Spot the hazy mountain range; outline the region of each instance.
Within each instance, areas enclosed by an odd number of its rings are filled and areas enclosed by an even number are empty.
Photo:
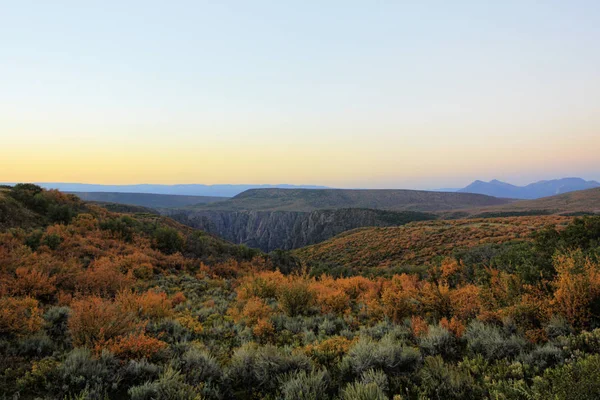
[[[57,189],[64,192],[103,192],[165,194],[172,195],[200,196],[223,197],[232,197],[249,189],[266,188],[299,188],[312,189],[327,188],[323,186],[310,185],[270,184],[219,184],[215,185],[195,184],[176,184],[172,185],[160,184],[109,185],[78,183],[46,182],[37,182],[36,184],[46,189]],[[6,183],[9,185],[14,185],[14,183]]]
[[[551,196],[576,191],[600,187],[600,183],[593,181],[587,181],[581,178],[561,178],[563,179],[546,180],[540,181],[523,186],[518,186],[503,182],[495,179],[489,182],[477,180],[466,187],[458,190],[458,192],[483,194],[491,196],[503,198],[524,199],[534,199]]]

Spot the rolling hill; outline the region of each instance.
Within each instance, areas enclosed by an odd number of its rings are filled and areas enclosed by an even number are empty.
[[[319,244],[295,250],[294,254],[307,264],[324,264],[331,267],[345,266],[350,268],[369,267],[377,267],[386,268],[407,265],[417,265],[429,262],[435,257],[452,254],[455,249],[465,248],[488,243],[501,243],[524,237],[544,226],[552,224],[566,224],[573,218],[556,216],[526,217],[453,220],[441,220],[411,223],[400,227],[372,227],[358,229],[346,232]]]
[[[197,196],[175,195],[162,194],[140,193],[106,192],[67,192],[77,196],[85,201],[90,201],[108,203],[113,203],[133,205],[152,208],[164,208],[183,207],[196,204],[204,204],[226,200],[226,197]]]
[[[485,182],[479,180],[475,181],[466,187],[458,190],[458,192],[483,194],[503,198],[526,199],[534,199],[593,188],[600,187],[600,183],[593,181],[589,181],[579,178],[565,178],[561,179],[547,180],[537,182],[524,186],[518,186],[496,180]]]
[[[500,199],[480,194],[435,192],[429,191],[383,189],[379,190],[328,189],[250,189],[228,200],[207,204],[196,205],[194,209],[229,211],[308,211],[347,208],[361,208],[403,211],[415,211],[430,212],[507,204],[512,200]]]

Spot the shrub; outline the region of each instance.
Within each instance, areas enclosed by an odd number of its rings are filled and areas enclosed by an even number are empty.
[[[187,382],[193,385],[197,385],[201,383],[218,383],[222,380],[223,374],[217,360],[212,356],[206,352],[195,348],[191,348],[182,355],[180,362],[181,370],[184,375]]]
[[[573,329],[568,322],[563,316],[557,315],[553,315],[548,323],[545,328],[545,331],[549,339],[555,339],[561,336],[566,336],[573,333]]]
[[[310,371],[312,368],[310,361],[305,355],[297,353],[292,353],[288,350],[270,345],[259,347],[255,345],[246,345],[236,350],[233,354],[227,375],[229,379],[230,384],[236,393],[251,393],[253,388],[258,393],[264,394],[273,393],[277,390],[277,379],[284,375],[292,372],[301,370]]]
[[[425,359],[423,368],[419,372],[421,380],[421,393],[427,398],[439,400],[450,399],[455,399],[459,400],[466,399],[479,399],[485,397],[477,387],[474,380],[470,374],[455,367],[444,363],[443,359],[439,356],[431,357]]]
[[[120,304],[116,302],[102,299],[98,297],[90,297],[74,301],[71,306],[72,310],[72,314],[68,322],[73,340],[74,346],[83,346],[94,347],[96,343],[101,340],[108,340],[125,335],[139,328],[139,322],[137,316],[130,311],[124,310]]]
[[[303,370],[292,374],[285,377],[281,386],[282,399],[287,400],[318,400],[328,398],[327,392],[329,383],[329,376],[326,370],[308,372]]]
[[[123,382],[125,386],[129,387],[151,381],[158,377],[160,369],[157,365],[151,363],[144,359],[139,360],[130,360],[123,369]]]
[[[350,384],[343,389],[341,393],[341,400],[388,400],[388,398],[385,394],[383,390],[375,383],[370,383],[366,384],[364,383],[357,382]]]
[[[511,335],[507,337],[503,335],[500,329],[495,326],[484,323],[480,321],[474,321],[468,326],[464,337],[467,342],[467,347],[472,354],[481,354],[488,359],[496,360],[494,359],[510,358],[514,357],[522,351],[526,345],[526,341],[522,338],[515,335]]]
[[[183,236],[175,229],[168,227],[159,227],[154,233],[154,246],[160,251],[166,254],[173,254],[177,252],[181,252],[183,248],[185,242]]]
[[[280,287],[277,294],[277,299],[282,310],[289,316],[306,315],[309,311],[315,301],[315,294],[308,282],[301,278],[296,278],[292,277],[289,281]]]
[[[525,363],[536,367],[540,370],[544,370],[562,363],[565,359],[564,351],[560,348],[551,344],[546,344],[537,348],[526,356],[524,358]]]
[[[337,365],[348,351],[353,343],[351,340],[340,336],[334,336],[315,344],[309,344],[304,351],[314,361],[319,365],[327,368],[331,368]]]
[[[148,336],[144,333],[134,333],[124,336],[116,337],[105,341],[101,340],[97,342],[95,348],[97,352],[101,352],[105,348],[107,349],[117,357],[123,359],[139,359],[143,358],[150,359],[159,352],[167,347],[166,343],[158,339]]]
[[[132,400],[152,400],[156,399],[175,400],[200,400],[201,397],[192,386],[184,382],[184,379],[180,372],[169,366],[160,376],[158,380],[129,388],[128,393]]]
[[[546,369],[542,377],[535,377],[533,384],[534,399],[544,399],[569,400],[567,399],[590,400],[600,398],[600,355],[594,354],[553,369]]]
[[[38,301],[32,298],[17,298],[9,297],[7,298],[0,298],[0,334],[20,336],[28,335],[36,332],[42,327],[43,321],[40,308],[38,306]]]
[[[121,377],[118,371],[119,364],[110,353],[103,352],[99,358],[94,358],[88,349],[78,348],[70,352],[62,364],[58,367],[59,392],[62,396],[69,395],[75,395],[87,389],[89,393],[88,398],[93,399],[102,399],[110,394],[118,388],[118,383]]]
[[[342,368],[354,376],[359,376],[366,371],[370,369],[379,369],[390,375],[406,374],[415,370],[421,358],[419,350],[395,342],[388,337],[379,342],[375,342],[369,339],[361,339],[352,347],[344,358]]]
[[[430,326],[426,335],[419,338],[419,345],[425,355],[441,355],[445,357],[450,357],[455,356],[459,353],[456,339],[448,330],[441,326]]]
[[[363,372],[360,378],[360,383],[367,385],[373,383],[375,383],[382,391],[387,392],[389,387],[388,378],[384,372],[379,370],[370,369],[364,372]]]

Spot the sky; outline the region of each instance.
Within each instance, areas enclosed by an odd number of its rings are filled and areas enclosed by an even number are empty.
[[[241,184],[281,183],[373,188],[418,188],[461,187],[476,179],[501,179],[515,184],[571,176],[600,180],[600,2],[596,1],[327,1],[0,1],[0,182],[78,182],[108,184],[159,183]]]

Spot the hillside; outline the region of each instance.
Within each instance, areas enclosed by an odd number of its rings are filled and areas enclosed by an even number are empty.
[[[399,211],[416,211],[429,212],[506,204],[511,201],[507,199],[500,199],[484,195],[464,193],[451,193],[409,190],[363,190],[341,189],[252,189],[244,192],[228,200],[209,204],[194,206],[195,209],[229,211],[310,211],[327,209],[356,208],[381,209]]]
[[[142,193],[101,192],[67,192],[73,194],[86,201],[91,201],[107,203],[112,203],[134,205],[152,208],[166,208],[183,207],[196,204],[204,204],[226,200],[226,197],[195,196],[177,195]]]
[[[481,208],[475,208],[470,210],[466,210],[466,214],[474,216],[481,215],[495,215],[500,216],[518,213],[536,213],[540,214],[544,213],[559,214],[596,213],[600,213],[600,188],[581,190],[558,195],[532,200],[528,200],[516,201],[505,205]]]
[[[269,255],[231,244],[167,218],[146,213],[119,214],[57,191],[45,191],[33,185],[20,185],[12,189],[0,188],[3,220],[16,229],[0,229],[0,391],[5,397],[23,399],[146,399],[217,400],[227,399],[338,400],[405,398],[409,399],[524,398],[540,400],[554,397],[556,384],[571,398],[592,399],[600,392],[599,330],[600,272],[599,254],[600,217],[573,220],[566,228],[548,229],[510,254],[477,250],[479,244],[520,238],[547,223],[567,223],[566,217],[414,222],[402,228],[370,228],[350,232],[329,242],[334,242],[370,231],[368,236],[325,249],[331,261],[351,268],[354,276],[338,277],[308,270],[287,252],[275,252]],[[415,269],[375,276],[357,276],[361,265],[388,266],[400,259],[422,263]],[[450,251],[458,245],[474,250],[469,257],[458,257]],[[396,213],[378,212],[379,218],[400,223]],[[436,257],[443,258],[439,266],[426,263]],[[32,217],[31,226],[20,225],[23,218]]]
[[[183,210],[162,210],[163,214],[189,226],[209,232],[232,242],[258,248],[264,251],[271,251],[277,249],[292,249],[320,242],[350,229],[367,226],[393,226],[402,225],[412,221],[428,220],[435,219],[435,215],[427,213],[406,211],[402,212],[365,209],[316,210],[309,212],[285,211],[230,211],[181,209]]]
[[[532,183],[525,186],[518,186],[496,180],[485,182],[479,180],[475,181],[466,187],[458,190],[458,192],[483,194],[503,198],[526,199],[536,199],[576,191],[600,187],[600,183],[593,181],[589,181],[579,178],[561,178],[563,179],[546,180]]]
[[[516,239],[524,238],[542,227],[554,224],[566,224],[573,218],[554,216],[523,217],[455,220],[442,220],[411,223],[401,227],[371,228],[358,229],[344,233],[322,243],[296,250],[294,254],[307,264],[323,264],[333,267],[342,266],[351,268],[362,267],[392,267],[404,265],[417,265],[429,262],[435,257],[451,255],[456,249],[467,248],[488,243],[501,243]]]

